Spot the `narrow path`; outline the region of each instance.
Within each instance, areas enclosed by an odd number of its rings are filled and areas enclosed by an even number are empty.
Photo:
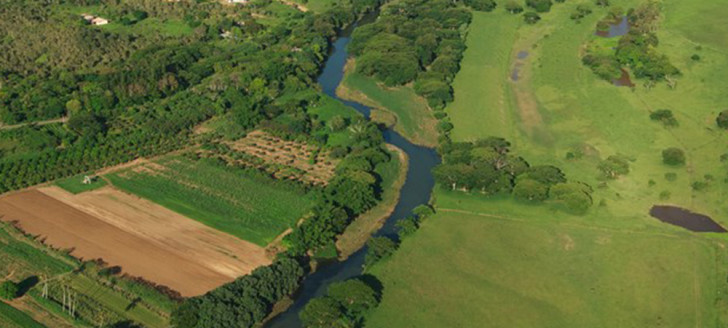
[[[29,122],[10,125],[0,125],[0,130],[10,130],[19,128],[31,125],[41,126],[46,125],[57,123],[66,123],[68,120],[68,116],[67,116],[59,118],[41,121]]]

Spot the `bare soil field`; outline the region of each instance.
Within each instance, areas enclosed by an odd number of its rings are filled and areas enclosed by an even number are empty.
[[[37,236],[47,244],[55,248],[71,250],[71,255],[85,260],[101,258],[111,266],[120,266],[124,272],[176,290],[184,296],[199,295],[249,272],[259,266],[270,263],[263,248],[220,232],[156,204],[109,187],[74,195],[58,187],[51,186],[8,195],[0,199],[0,220],[16,223],[22,230]]]

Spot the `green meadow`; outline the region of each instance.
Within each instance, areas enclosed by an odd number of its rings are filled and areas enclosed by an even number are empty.
[[[99,177],[92,178],[95,176],[92,174],[88,174],[92,179],[91,183],[87,184],[83,183],[84,179],[87,174],[81,174],[56,181],[54,184],[71,193],[76,194],[97,189],[98,189],[107,185],[107,182]]]
[[[14,308],[4,302],[0,301],[0,326],[7,328],[42,328],[46,327],[39,323],[34,320],[29,316],[21,311]]]
[[[411,141],[417,144],[432,146],[437,144],[436,122],[425,99],[417,95],[411,86],[389,87],[383,86],[374,79],[356,72],[353,66],[354,62],[347,63],[346,75],[337,93],[343,98],[349,98],[374,108],[371,119],[385,123],[394,123],[395,130]],[[387,113],[394,116],[393,121],[387,118]],[[384,113],[377,113],[377,111],[384,111]]]
[[[658,32],[660,50],[683,72],[673,90],[664,81],[649,89],[638,79],[635,88],[619,87],[600,79],[580,62],[585,44],[596,39],[594,26],[608,12],[585,0],[555,4],[536,26],[526,25],[520,16],[506,13],[501,6],[492,13],[475,13],[467,35],[467,50],[454,84],[455,100],[446,110],[455,127],[451,137],[458,142],[493,136],[504,137],[513,143],[512,151],[535,165],[548,164],[560,167],[571,180],[582,181],[594,187],[594,205],[585,216],[575,216],[556,211],[549,204],[537,205],[522,204],[504,196],[488,197],[435,189],[434,203],[439,213],[425,222],[419,232],[405,240],[396,254],[371,270],[384,284],[383,302],[367,319],[368,326],[407,327],[722,327],[728,323],[725,236],[718,234],[698,234],[654,220],[647,214],[654,204],[674,204],[709,216],[728,227],[728,207],[724,206],[728,188],[728,165],[719,158],[728,151],[728,132],[717,129],[715,118],[720,111],[728,108],[728,95],[722,86],[728,71],[728,39],[723,22],[728,8],[707,0],[694,1],[662,0],[662,19]],[[596,165],[613,154],[630,158],[630,173],[613,180],[605,180]],[[673,168],[662,163],[661,150],[672,146],[685,150],[687,164]],[[669,108],[680,125],[669,129],[649,118],[650,112]],[[589,4],[595,12],[578,22],[568,19],[578,4]],[[642,2],[635,0],[614,0],[611,5],[628,9]],[[518,80],[511,79],[514,68],[518,67]],[[529,52],[525,59],[516,58],[521,51]],[[701,60],[690,59],[696,53]]]
[[[171,156],[155,161],[162,169],[156,171],[127,169],[106,176],[115,187],[147,199],[211,227],[259,245],[265,246],[286,229],[292,226],[303,216],[313,202],[311,194],[302,195],[297,192],[285,189],[285,187],[262,183],[241,173],[202,160],[194,162],[183,157]]]

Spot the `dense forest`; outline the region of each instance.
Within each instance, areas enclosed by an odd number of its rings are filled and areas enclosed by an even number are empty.
[[[356,57],[358,71],[366,75],[374,77],[388,86],[401,85],[413,82],[415,91],[427,99],[431,107],[441,109],[444,105],[452,100],[452,89],[450,85],[459,68],[459,64],[465,47],[462,28],[471,21],[471,13],[467,8],[455,2],[443,0],[428,1],[422,0],[396,1],[385,6],[376,22],[358,28],[354,33],[349,48],[350,53]]]

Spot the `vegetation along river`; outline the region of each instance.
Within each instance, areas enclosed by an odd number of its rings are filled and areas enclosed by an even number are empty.
[[[407,173],[406,181],[400,192],[399,201],[390,217],[376,235],[397,238],[395,224],[399,220],[411,215],[414,208],[429,201],[434,183],[434,179],[431,173],[432,168],[438,164],[440,160],[435,150],[413,144],[391,129],[383,131],[385,140],[403,150],[409,156],[409,169]],[[298,314],[311,299],[322,295],[331,283],[339,282],[362,274],[366,246],[343,261],[335,262],[321,267],[314,273],[306,277],[293,305],[287,310],[268,322],[267,327],[302,327]],[[327,61],[323,71],[318,80],[324,93],[354,108],[369,119],[370,108],[359,103],[348,101],[338,98],[335,91],[343,79],[344,73],[344,66],[348,57],[347,47],[354,27],[343,30],[338,40],[334,44],[334,49]],[[360,24],[375,19],[377,15],[373,14],[361,20]]]

